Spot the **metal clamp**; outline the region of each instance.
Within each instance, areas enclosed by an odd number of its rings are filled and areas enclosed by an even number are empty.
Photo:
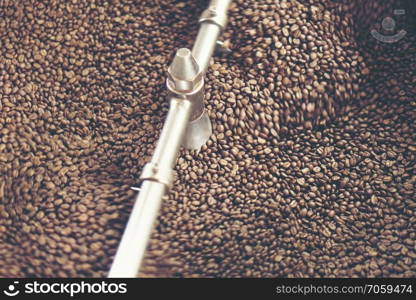
[[[204,10],[199,20],[199,23],[208,22],[213,23],[220,27],[222,31],[226,26],[227,24],[227,16],[226,12],[218,12],[216,6],[211,6]]]
[[[165,185],[168,190],[171,188],[173,181],[173,170],[168,168],[159,168],[156,163],[150,162],[144,166],[140,179],[142,181],[146,180],[153,181],[160,183]]]

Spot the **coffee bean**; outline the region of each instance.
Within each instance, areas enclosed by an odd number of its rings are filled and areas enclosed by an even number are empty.
[[[222,38],[232,50],[229,56],[215,56],[205,79],[206,105],[215,133],[199,153],[182,150],[175,170],[176,179],[162,207],[141,274],[145,276],[215,277],[305,277],[393,276],[414,277],[416,273],[414,198],[415,124],[414,81],[411,75],[415,67],[415,41],[406,20],[416,19],[410,1],[336,1],[320,0],[272,1],[236,0],[231,8],[229,22]],[[2,37],[0,51],[0,247],[1,275],[7,277],[43,276],[104,277],[108,272],[135,198],[130,186],[137,186],[142,168],[151,156],[167,112],[166,87],[166,69],[175,50],[192,44],[198,26],[193,25],[206,5],[205,1],[116,1],[110,5],[97,5],[93,2],[53,0],[47,8],[43,3],[31,4],[9,1],[0,8]],[[396,7],[406,7],[406,16],[397,18],[397,28],[405,28],[409,33],[397,43],[385,44],[369,36],[372,29]]]

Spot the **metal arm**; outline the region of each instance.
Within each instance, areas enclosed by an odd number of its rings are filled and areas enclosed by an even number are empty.
[[[201,68],[202,72],[205,73],[209,65],[209,62],[215,49],[220,34],[227,24],[227,12],[232,0],[212,0],[209,6],[202,14],[199,21],[201,25],[194,45],[192,51],[193,55]]]
[[[170,104],[169,112],[151,161],[145,167],[140,178],[143,182],[131,214],[109,273],[109,277],[136,277],[142,262],[155,220],[161,205],[163,196],[167,193],[173,182],[173,170],[181,145],[189,149],[198,150],[209,138],[212,132],[210,120],[204,108],[204,75],[208,67],[209,61],[214,51],[219,36],[227,21],[227,13],[231,0],[212,0],[208,9],[204,11],[200,19],[201,26],[192,52],[184,48],[178,50],[172,63],[168,70],[167,88],[170,92],[169,98]]]
[[[141,175],[149,178],[144,180],[129,219],[108,277],[136,277],[138,271],[142,260],[144,256],[150,234],[164,195],[168,190],[172,176],[171,174],[189,118],[191,109],[191,104],[189,101],[180,99],[172,99],[169,112],[164,126],[154,155],[150,164],[146,165],[147,171]]]

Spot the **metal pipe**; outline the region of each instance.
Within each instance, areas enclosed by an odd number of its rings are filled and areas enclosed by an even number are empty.
[[[136,277],[145,253],[151,232],[164,195],[168,188],[166,183],[158,182],[151,179],[145,179],[142,184],[140,193],[137,198],[125,230],[108,276],[111,278],[130,277]],[[156,167],[155,173],[163,174],[162,179],[171,176],[172,169],[177,158],[181,143],[189,120],[191,109],[191,102],[183,99],[173,98],[170,101],[170,109],[154,154],[149,166]]]
[[[209,6],[210,7],[216,7],[217,10],[226,14],[228,10],[230,5],[231,5],[232,0],[211,0]]]
[[[174,167],[181,144],[185,130],[189,121],[191,111],[192,103],[185,99],[181,99],[172,97],[170,101],[170,108],[156,148],[151,161],[160,167],[172,169]]]
[[[211,23],[202,23],[197,36],[197,38],[192,50],[192,53],[199,65],[203,71],[205,73],[209,65],[210,60],[215,49],[216,45],[221,29],[218,25]]]
[[[203,76],[208,67],[210,59],[215,49],[218,38],[227,21],[227,10],[232,0],[211,0],[210,5],[202,14],[200,20],[201,26],[192,53],[187,49],[179,49],[168,71],[167,87],[170,92],[170,109],[151,161],[145,167],[141,176],[142,184],[139,196],[137,198],[109,273],[109,277],[135,277],[141,265],[154,224],[164,195],[169,189],[173,181],[173,169],[182,143],[189,149],[199,149],[208,139],[211,134],[211,124],[203,105],[204,91],[204,81]]]
[[[162,198],[164,196],[166,188],[165,185],[157,182],[148,181],[144,181],[141,186],[141,190],[137,198],[130,216],[127,226],[125,230],[111,269],[108,276],[111,278],[132,277],[136,277],[146,250],[148,239],[151,233],[153,227],[153,223],[156,217],[160,207]]]
[[[217,42],[221,31],[225,28],[227,21],[227,12],[232,0],[212,0],[209,6],[202,14],[200,20],[201,25],[195,42],[192,51],[192,53],[199,65],[203,73],[205,73],[209,65],[210,60],[216,47]]]

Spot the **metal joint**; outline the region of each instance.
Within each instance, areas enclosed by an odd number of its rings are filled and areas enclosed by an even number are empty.
[[[192,83],[192,87],[186,90],[178,90],[177,87],[178,86],[177,82],[173,81],[169,78],[168,79],[166,83],[168,90],[174,97],[182,99],[187,99],[191,101],[192,103],[192,97],[197,94],[198,94],[198,96],[202,96],[202,98],[200,97],[203,102],[203,95],[199,95],[199,92],[204,89],[204,80],[202,76],[201,77],[198,82]]]
[[[160,183],[165,185],[168,190],[169,190],[172,185],[173,181],[173,170],[172,170],[168,168],[159,168],[157,164],[150,162],[151,163],[147,163],[143,169],[140,179],[142,181],[146,180],[153,181]]]
[[[197,62],[189,49],[183,48],[178,50],[172,63],[168,69],[168,77],[166,83],[168,90],[175,98],[187,100],[192,103],[192,110],[190,118],[190,122],[200,117],[204,110],[204,77]]]
[[[204,10],[199,20],[199,23],[208,22],[215,24],[221,28],[222,31],[226,26],[227,24],[227,16],[226,12],[219,12],[216,7],[217,6],[211,6]]]

